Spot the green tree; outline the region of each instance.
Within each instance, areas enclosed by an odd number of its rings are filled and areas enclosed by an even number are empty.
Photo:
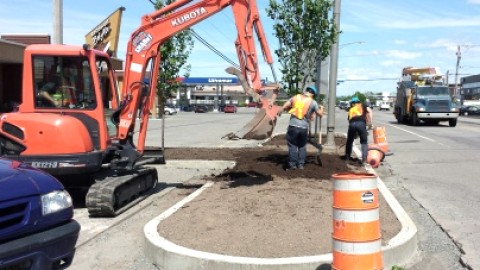
[[[315,76],[317,59],[325,59],[329,54],[330,48],[338,33],[329,15],[333,5],[332,0],[269,0],[269,6],[267,9],[268,16],[274,20],[274,30],[280,44],[279,49],[275,50],[275,53],[278,57],[281,67],[281,71],[283,76],[282,83],[288,94],[292,95],[302,91],[306,84],[309,84],[315,81]]]
[[[180,77],[187,77],[190,75],[191,67],[187,62],[189,56],[193,48],[194,44],[193,37],[189,28],[178,33],[160,45],[159,51],[161,60],[157,87],[157,95],[160,107],[159,113],[163,115],[163,110],[166,100],[175,96],[182,84],[177,80]],[[157,10],[176,1],[174,0],[156,0],[154,4]],[[180,74],[183,70],[184,74]]]

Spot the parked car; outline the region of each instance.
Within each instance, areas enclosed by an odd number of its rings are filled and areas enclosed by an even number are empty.
[[[208,112],[208,108],[207,106],[199,105],[197,106],[195,106],[195,108],[194,112],[197,113],[206,113]]]
[[[236,113],[237,111],[237,107],[234,105],[227,105],[223,108],[223,112],[226,113]]]
[[[185,106],[181,106],[180,109],[181,111],[190,112],[194,110],[193,106],[189,105],[183,105]]]
[[[247,105],[247,107],[258,107],[259,104],[256,102],[249,102]]]
[[[166,115],[170,115],[177,114],[177,110],[176,109],[173,105],[167,105],[169,104],[165,105],[164,112]]]
[[[469,105],[465,106],[462,106],[459,111],[459,114],[462,115],[480,115],[480,106],[478,105]]]
[[[71,197],[58,180],[45,172],[18,161],[0,158],[0,269],[28,269],[32,270],[55,269],[64,269],[70,266],[74,256],[76,244],[80,229],[80,224],[73,219],[73,206]],[[1,150],[5,151],[3,145]]]

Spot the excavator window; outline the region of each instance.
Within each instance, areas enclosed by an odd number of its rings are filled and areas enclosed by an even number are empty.
[[[91,109],[96,107],[95,94],[87,59],[83,57],[61,56],[34,56],[33,61],[34,65],[33,78],[35,93],[35,107],[40,108],[83,109]]]

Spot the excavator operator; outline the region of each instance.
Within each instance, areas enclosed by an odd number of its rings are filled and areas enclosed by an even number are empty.
[[[61,71],[59,74],[55,74],[50,82],[48,82],[39,90],[38,95],[41,99],[47,101],[47,105],[53,106],[55,107],[72,106],[76,103],[75,92],[75,83],[72,77],[72,68],[74,68],[71,63],[66,63],[61,67]]]

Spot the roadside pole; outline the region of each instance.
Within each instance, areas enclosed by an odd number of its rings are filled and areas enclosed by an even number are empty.
[[[339,39],[337,34],[335,43],[331,44],[330,63],[329,90],[328,101],[328,107],[327,130],[326,147],[335,147],[335,139],[334,135],[335,129],[335,115],[336,95],[337,77],[338,55],[338,51],[339,47],[338,43]],[[334,0],[334,6],[333,19],[337,32],[341,31],[340,30],[340,12],[341,0]]]

